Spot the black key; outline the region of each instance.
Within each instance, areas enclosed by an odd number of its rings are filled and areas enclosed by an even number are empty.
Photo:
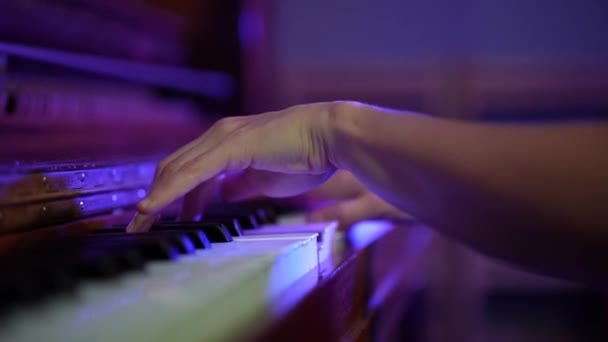
[[[134,268],[130,264],[127,268],[121,261],[121,254],[115,253],[114,248],[105,246],[101,248],[98,246],[85,243],[81,244],[76,243],[69,238],[67,241],[56,244],[51,248],[47,248],[37,256],[39,260],[34,262],[40,270],[38,272],[46,286],[50,286],[52,288],[59,287],[58,284],[64,281],[64,277],[66,273],[75,278],[105,278],[114,276],[125,270]],[[125,254],[127,251],[123,249],[120,253]]]
[[[194,252],[190,245],[191,245],[196,249],[202,249],[211,248],[211,244],[203,231],[199,229],[159,229],[154,226],[148,232],[138,233],[134,234],[137,236],[153,237],[175,239],[175,241],[171,240],[172,242],[176,243],[180,251],[185,254],[190,254]],[[103,236],[127,236],[125,228],[109,228],[105,229],[96,230],[94,234],[100,234]],[[185,235],[188,239],[184,240],[182,235]]]
[[[227,229],[228,229],[232,236],[242,236],[243,234],[242,232],[243,228],[241,224],[241,221],[236,218],[232,217],[217,217],[215,218],[211,217],[209,218],[205,217],[198,222],[209,224],[221,224],[225,225]]]
[[[107,234],[99,234],[99,239],[97,234],[94,235],[79,239],[74,239],[72,243],[87,243],[95,246],[99,248],[107,248],[118,249],[127,248],[137,252],[146,260],[169,260],[176,259],[180,253],[177,246],[169,241],[157,238],[145,237],[130,237],[136,234],[119,234],[124,237],[101,238]]]
[[[158,223],[150,227],[150,231],[145,233],[136,233],[141,234],[149,235],[150,232],[161,232],[165,231],[170,232],[176,232],[185,234],[190,238],[197,249],[202,249],[211,248],[211,243],[224,242],[232,242],[232,236],[225,226],[219,223],[217,224],[202,224],[198,222],[186,222],[178,223],[172,222],[170,223]],[[115,226],[114,227],[101,229],[94,231],[95,234],[117,234],[115,233],[127,234],[124,225],[123,227]]]
[[[202,222],[174,222],[172,223],[163,223],[155,225],[151,227],[151,231],[164,230],[199,230],[204,233],[210,242],[215,243],[232,242],[232,235],[226,226],[220,222],[216,223]]]
[[[260,225],[257,209],[238,204],[220,204],[218,205],[213,205],[206,208],[203,214],[203,221],[210,219],[224,219],[231,218],[238,221],[242,229],[251,229],[258,228]]]
[[[184,233],[188,235],[188,237],[192,240],[194,244],[197,249],[210,249],[211,247],[211,243],[205,233],[201,230],[195,231],[197,230],[185,230]]]
[[[232,236],[239,236],[243,235],[242,234],[241,229],[253,229],[259,227],[259,224],[257,220],[254,215],[245,214],[235,215],[220,215],[210,214],[204,213],[201,221],[199,221],[204,223],[209,222],[211,223],[216,222],[220,222],[226,224],[228,228],[239,232],[241,235],[236,235],[231,231]],[[237,228],[232,228],[232,226],[239,227]]]
[[[17,303],[29,302],[41,299],[49,293],[50,289],[46,287],[45,280],[47,279],[44,275],[43,268],[39,267],[31,267],[31,268],[10,272],[7,278],[3,281],[2,298],[3,302],[10,301]]]
[[[167,241],[150,241],[148,242],[140,242],[136,243],[137,250],[144,258],[152,260],[173,260],[179,258],[179,252],[175,246]]]
[[[67,268],[52,268],[41,265],[21,265],[21,269],[11,271],[3,270],[3,277],[2,286],[0,286],[0,297],[3,303],[11,302],[18,303],[29,302],[42,299],[53,292],[61,290],[72,289],[75,283],[74,278]]]
[[[109,246],[104,244],[99,246],[95,240],[90,243],[86,242],[80,246],[82,249],[81,256],[75,257],[80,275],[100,277],[105,277],[117,274],[124,271],[137,270],[143,269],[144,265],[144,258],[139,254],[137,250],[129,245],[115,245]]]
[[[78,256],[75,260],[72,260],[73,264],[72,268],[78,277],[96,278],[105,278],[114,276],[119,274],[122,269],[115,258],[109,252],[96,251],[94,253],[86,252],[82,255]]]
[[[232,242],[232,236],[226,227],[226,226],[221,223],[182,222],[170,222],[168,223],[160,223],[153,225],[149,230],[153,232],[160,231],[180,231],[188,234],[192,232],[196,232],[195,236],[200,234],[200,238],[189,235],[197,248],[211,248],[211,245],[206,243],[217,243]],[[97,230],[95,232],[96,234],[119,233],[126,233],[124,226],[120,228],[116,227]],[[196,239],[199,239],[203,241],[193,241]]]
[[[187,235],[182,232],[162,231],[153,231],[149,232],[133,234],[119,233],[95,234],[85,237],[85,239],[92,239],[96,241],[107,240],[127,241],[131,240],[140,241],[166,241],[172,244],[181,254],[193,254],[196,248],[195,248],[193,243]]]
[[[265,207],[258,208],[256,211],[256,215],[258,219],[261,224],[275,224],[277,221],[277,212],[274,207],[270,206],[263,206]]]
[[[38,246],[35,248],[29,248],[4,259],[0,263],[0,269],[2,269],[2,280],[0,283],[0,300],[4,303],[8,303],[12,302],[16,304],[30,302],[41,299],[54,292],[74,290],[76,282],[72,263],[67,262],[66,254],[71,253],[77,254],[74,249],[64,249],[57,255],[50,254],[48,246]]]
[[[228,217],[226,218],[205,218],[200,221],[194,223],[207,224],[219,224],[225,226],[229,232],[232,237],[243,236],[241,224],[238,219]]]
[[[127,270],[139,270],[143,269],[145,262],[143,258],[136,250],[129,249],[125,249],[121,250],[119,249],[111,253],[115,259],[117,263],[122,269]]]
[[[271,224],[276,223],[277,217],[277,212],[273,206],[266,204],[267,205],[255,204],[250,204],[245,207],[244,212],[249,214],[254,215],[259,224]]]
[[[64,292],[74,290],[76,286],[77,282],[76,278],[69,268],[62,266],[50,265],[45,269],[46,273],[46,276],[44,276],[44,281],[42,282],[46,288],[50,291],[55,292]]]
[[[166,230],[152,229],[149,233],[145,233],[154,235],[158,233],[158,235],[171,234],[183,234],[188,237],[192,244],[196,249],[207,249],[211,248],[211,244],[205,233],[199,229],[179,229],[175,228],[177,229]]]

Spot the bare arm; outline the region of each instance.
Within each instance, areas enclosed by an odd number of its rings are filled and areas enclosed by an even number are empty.
[[[531,125],[499,125],[451,121],[416,115],[400,115],[371,107],[344,104],[335,111],[337,128],[332,140],[334,165],[351,171],[374,192],[392,204],[445,233],[485,253],[520,264],[539,272],[593,282],[605,282],[608,278],[608,195],[608,126],[607,122]]]
[[[245,198],[252,195],[289,196],[307,191],[321,184],[338,169],[348,170],[381,198],[456,239],[486,253],[544,273],[604,284],[608,279],[608,215],[603,207],[608,200],[608,123],[545,125],[497,125],[451,121],[407,113],[401,113],[349,102],[337,102],[297,106],[282,111],[222,120],[210,130],[160,163],[149,197],[137,207],[141,213],[130,226],[129,231],[146,230],[151,220],[150,215],[200,184],[211,184],[218,174],[231,173],[227,196],[231,198]]]

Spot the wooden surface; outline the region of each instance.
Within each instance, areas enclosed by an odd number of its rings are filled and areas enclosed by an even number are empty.
[[[431,232],[413,223],[405,226],[392,226],[383,233],[377,236],[368,237],[368,243],[359,244],[352,239],[358,233],[351,229],[346,235],[347,242],[335,269],[320,281],[319,285],[290,312],[263,335],[258,337],[260,341],[392,341],[401,336],[399,324],[403,314],[408,309],[408,300],[425,278],[426,270],[423,256],[430,251]],[[372,227],[357,227],[361,229],[376,229]]]

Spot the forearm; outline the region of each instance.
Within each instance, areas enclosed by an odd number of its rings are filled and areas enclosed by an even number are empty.
[[[577,274],[578,264],[585,263],[590,268],[605,269],[608,252],[608,216],[603,208],[608,201],[608,128],[607,124],[518,125],[496,125],[459,122],[408,114],[390,113],[370,107],[342,104],[334,106],[335,126],[330,145],[332,159],[337,167],[349,170],[372,190],[389,202],[447,234],[489,254],[528,266],[538,271],[583,279],[587,274]]]

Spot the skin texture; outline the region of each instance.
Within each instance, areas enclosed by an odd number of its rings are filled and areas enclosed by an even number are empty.
[[[339,170],[325,183],[309,192],[289,199],[300,207],[310,209],[306,219],[310,222],[317,222],[338,221],[340,228],[346,228],[362,220],[377,219],[389,220],[394,222],[405,221],[412,221],[412,217],[385,201],[369,190],[348,171]]]
[[[312,221],[338,217],[345,223],[371,217],[400,218],[403,212],[478,250],[537,272],[605,286],[608,276],[608,212],[603,208],[608,201],[608,123],[602,121],[552,124],[492,124],[446,120],[405,112],[398,112],[352,102],[332,102],[297,106],[281,111],[221,120],[207,132],[161,162],[148,197],[138,205],[139,213],[127,229],[132,232],[145,231],[162,208],[195,188],[205,194],[222,182],[221,196],[228,200],[236,200],[258,195],[285,197],[310,192],[335,175],[337,170],[348,171],[360,186],[358,192],[336,204],[311,214]],[[346,212],[360,212],[357,217],[344,217]]]

